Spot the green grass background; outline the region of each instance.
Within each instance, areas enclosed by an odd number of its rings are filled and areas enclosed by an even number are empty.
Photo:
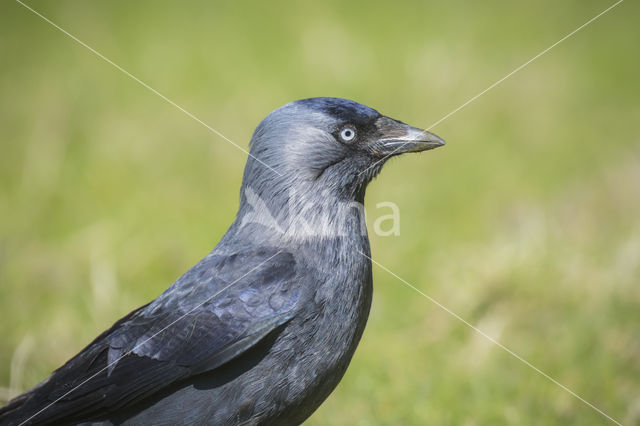
[[[444,149],[392,160],[369,189],[366,204],[370,219],[388,212],[375,204],[393,200],[401,209],[401,236],[372,238],[373,258],[624,424],[640,424],[640,36],[638,2],[627,1],[432,130],[449,142]],[[155,297],[214,246],[234,218],[245,155],[12,0],[0,2],[0,376],[0,401],[34,385],[122,315]],[[350,97],[413,125],[426,127],[613,3],[607,0],[515,2],[507,0],[427,2],[220,2],[116,1],[102,2],[30,0],[33,7],[245,148],[255,126],[268,112],[291,100],[314,96]],[[375,296],[368,327],[344,380],[307,424],[606,425],[605,418],[379,268],[374,268]]]

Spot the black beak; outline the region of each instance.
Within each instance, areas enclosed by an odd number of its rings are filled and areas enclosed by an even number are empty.
[[[392,156],[410,152],[420,152],[436,148],[445,145],[444,140],[434,134],[418,128],[416,128],[396,120],[383,116],[376,121],[376,125],[381,136],[372,146],[375,153],[382,156]]]

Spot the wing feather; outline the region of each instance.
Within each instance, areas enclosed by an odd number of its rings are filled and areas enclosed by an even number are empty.
[[[295,261],[292,254],[268,249],[220,256],[212,253],[186,273],[158,298],[121,319],[34,389],[0,409],[0,421],[12,424],[15,418],[19,423],[49,404],[54,403],[32,420],[38,424],[57,422],[74,422],[101,418],[118,409],[138,403],[174,383],[217,368],[244,353],[292,318],[298,298]]]

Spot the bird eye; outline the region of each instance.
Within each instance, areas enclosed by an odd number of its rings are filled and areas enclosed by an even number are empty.
[[[351,127],[344,127],[340,132],[340,138],[345,142],[350,142],[355,138],[356,134],[355,130]]]

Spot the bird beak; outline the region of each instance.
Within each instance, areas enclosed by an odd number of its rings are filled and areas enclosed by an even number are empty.
[[[375,122],[378,130],[382,137],[375,142],[372,148],[376,154],[383,156],[399,155],[404,153],[413,152],[420,152],[436,148],[445,145],[444,140],[434,134],[387,117],[381,117]]]

